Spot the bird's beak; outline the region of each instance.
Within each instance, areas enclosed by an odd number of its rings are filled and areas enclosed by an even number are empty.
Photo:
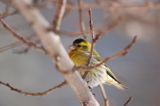
[[[70,45],[69,48],[70,50],[74,50],[75,48],[75,46],[74,45]]]

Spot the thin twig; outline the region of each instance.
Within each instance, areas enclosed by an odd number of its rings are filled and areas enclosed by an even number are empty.
[[[91,42],[91,48],[88,60],[87,65],[88,66],[89,66],[91,58],[92,58],[93,50],[95,42],[94,41],[94,35],[95,37],[94,32],[93,23],[92,12],[90,8],[88,12],[89,12],[89,23],[91,34],[92,41]]]
[[[125,11],[122,12],[128,12],[125,10],[132,10],[133,12],[139,10],[148,10],[153,9],[151,10],[160,9],[160,3],[156,2],[158,3],[154,3],[150,1],[149,1],[141,5],[137,4],[133,5],[126,5],[122,3],[116,2],[114,0],[112,1],[114,2],[109,5],[101,0],[97,0],[102,2],[96,3],[98,2],[91,2],[93,3],[89,2],[90,3],[86,2],[81,5],[83,5],[82,8],[84,10],[88,10],[89,8],[96,9],[100,9],[110,11],[109,7],[110,8],[115,8],[120,9]],[[49,3],[37,4],[36,8],[37,7],[46,7],[47,5],[51,5],[51,3],[52,3],[56,4],[54,3],[61,4],[56,2],[59,0],[46,0],[48,1],[45,1]],[[79,8],[79,6],[75,4],[76,5],[68,4],[66,5],[66,9],[72,9],[72,11],[77,11]],[[115,3],[119,6],[114,6],[113,3]],[[7,0],[3,0],[4,3],[5,1],[7,5]],[[138,11],[141,12],[143,11]]]
[[[25,47],[21,49],[15,49],[13,52],[13,53],[20,54],[28,53],[30,49],[30,47],[28,46],[26,47]]]
[[[146,4],[140,5],[125,5],[121,3],[116,2],[116,4],[117,6],[112,5],[114,4],[109,5],[105,5],[108,3],[99,3],[101,4],[95,3],[83,3],[83,10],[88,10],[89,8],[96,9],[101,9],[109,11],[109,8],[114,8],[121,9],[125,11],[126,10],[133,10],[131,11],[143,10],[156,9],[160,9],[160,3],[156,3],[148,2],[147,6]],[[78,8],[78,6],[77,5],[71,6],[73,5],[67,5],[67,8],[72,8],[72,10],[77,10]],[[114,1],[113,3],[115,3]]]
[[[137,39],[137,36],[135,36],[131,42],[132,43],[130,43],[122,50],[116,53],[115,54],[108,57],[103,60],[99,63],[95,65],[86,67],[84,67],[90,69],[95,68],[105,63],[106,62],[107,62],[114,59],[118,57],[124,56],[128,53],[129,49],[133,46],[133,43],[134,45]],[[83,68],[83,67],[82,66],[82,68]]]
[[[36,44],[28,40],[23,37],[18,33],[11,28],[1,17],[0,20],[0,21],[5,29],[9,32],[10,32],[13,37],[17,39],[17,40],[23,44],[26,44],[27,46],[35,48],[41,50],[45,53],[47,53],[47,51],[42,47],[37,46]]]
[[[92,12],[90,8],[88,12],[89,14],[89,23],[91,35],[92,41],[91,42],[91,46],[90,53],[88,58],[88,62],[87,62],[86,66],[90,66],[90,61],[92,57],[94,45],[95,43],[94,36],[94,32],[93,23]],[[87,75],[89,71],[86,71],[82,77],[84,80]]]
[[[17,14],[19,12],[16,10],[10,11],[11,6],[10,6],[8,2],[5,7],[5,9],[3,13],[0,13],[0,18],[5,18],[5,17]]]
[[[1,15],[1,17],[6,17],[4,16],[8,15],[10,7],[9,4],[6,4],[5,6],[5,10],[4,11]]]
[[[10,49],[17,47],[19,44],[19,42],[14,42],[12,43],[2,47],[0,47],[0,53],[4,52]]]
[[[93,23],[92,12],[90,8],[89,10],[89,24],[92,38],[91,46],[91,50],[89,56],[88,62],[87,66],[90,66],[90,61],[92,57],[93,51],[94,46],[96,42],[99,38],[98,34],[96,38],[95,36],[93,27]],[[101,92],[104,102],[105,106],[109,106],[109,101],[108,101],[106,93],[102,84],[99,85],[99,86],[101,90]],[[87,75],[89,71],[86,71],[82,77],[85,78]]]
[[[22,43],[20,41],[16,41],[16,42],[11,43],[7,45],[0,47],[0,53],[4,52],[11,49],[15,48],[22,45],[19,45]],[[28,46],[23,49],[25,50],[15,51],[15,53],[21,53],[19,54],[24,53],[28,52],[28,51],[31,47]],[[34,39],[32,38],[36,36],[30,36],[26,38],[25,39],[29,40]],[[37,44],[40,43],[39,40],[37,40],[33,41]],[[40,44],[40,46],[41,46],[41,45]]]
[[[60,30],[60,26],[65,12],[66,6],[66,4],[67,0],[58,0],[57,3],[58,1],[57,6],[56,12],[53,22],[53,26],[56,31]]]
[[[104,106],[110,106],[109,101],[104,88],[103,84],[100,84],[99,87],[103,98],[104,104]]]
[[[18,11],[16,10],[12,10],[14,11],[8,12],[10,11],[2,13],[0,16],[1,18],[5,18],[9,16],[12,16],[18,13]]]
[[[82,7],[83,1],[82,0],[78,0],[79,12],[78,10],[79,15],[79,19],[80,31],[82,32],[84,40],[85,39],[87,38],[85,31],[85,27],[83,19],[83,14]]]
[[[129,97],[127,101],[125,102],[123,106],[128,106],[129,103],[132,99],[132,97]]]
[[[110,21],[112,22],[109,22],[106,26],[105,24],[102,28],[98,29],[94,29],[95,36],[94,40],[97,41],[100,37],[106,35],[104,34],[109,32],[117,26],[117,25],[121,23],[124,18],[125,17],[120,16],[117,18]],[[91,31],[87,31],[83,30],[83,32],[79,31],[81,32],[69,32],[64,30],[60,30],[58,31],[53,28],[50,28],[52,29],[48,29],[55,32],[58,34],[70,36],[81,36],[85,34],[86,36],[90,34]]]
[[[58,88],[60,88],[68,83],[65,82],[67,81],[64,81],[61,83],[51,88],[49,88],[49,89],[42,92],[37,92],[35,93],[31,92],[27,92],[20,89],[14,87],[8,83],[7,83],[0,81],[0,84],[5,86],[9,88],[13,91],[18,92],[16,93],[22,94],[28,96],[42,96],[46,95],[50,92]]]

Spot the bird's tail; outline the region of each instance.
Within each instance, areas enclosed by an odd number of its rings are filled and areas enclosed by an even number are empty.
[[[115,82],[117,83],[113,84],[112,85],[121,90],[127,89],[126,88],[123,84]]]
[[[106,76],[108,77],[104,80],[106,80],[106,84],[111,85],[117,88],[118,89],[123,90],[127,88],[117,80],[116,80],[109,76]]]

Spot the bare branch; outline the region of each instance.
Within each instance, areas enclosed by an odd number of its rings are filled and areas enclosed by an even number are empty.
[[[132,99],[132,97],[129,97],[127,101],[125,102],[123,106],[128,106],[129,103]]]
[[[67,0],[58,0],[57,2],[59,3],[55,3],[58,5],[56,11],[57,9],[53,22],[53,26],[56,31],[58,31],[60,28],[61,23],[65,12],[66,6],[66,4]]]
[[[105,63],[106,62],[107,62],[114,59],[118,57],[125,56],[128,52],[128,51],[133,45],[136,41],[137,40],[137,36],[135,36],[131,42],[131,43],[127,45],[124,49],[116,53],[115,54],[108,57],[103,60],[99,63],[93,66],[89,66],[88,68],[94,68],[99,66]],[[85,66],[85,68],[86,68],[86,67]]]
[[[50,26],[50,25],[44,18],[36,8],[34,8],[28,0],[12,0],[14,5],[26,19],[29,23],[33,23],[31,25],[36,33],[37,33],[37,35],[40,39],[46,50],[48,51],[49,55],[54,63],[55,63],[57,68],[61,73],[67,82],[70,86],[75,92],[78,98],[82,104],[87,104],[87,106],[99,106],[99,104],[94,97],[88,88],[87,85],[80,76],[77,72],[72,73],[71,69],[72,70],[74,66],[74,65],[72,61],[70,59],[62,44],[61,43],[60,38],[57,34],[47,30]],[[67,72],[69,74],[64,74]]]
[[[9,32],[10,32],[13,37],[17,39],[17,40],[23,44],[26,44],[27,46],[35,48],[41,50],[45,53],[47,53],[47,51],[42,47],[37,46],[36,44],[24,38],[10,27],[4,20],[0,18],[0,21],[5,29]]]
[[[159,9],[160,9],[160,4],[159,2],[153,3],[155,2],[148,1],[143,4],[139,5],[140,4],[128,5],[122,3],[116,2],[114,1],[116,0],[112,0],[110,4],[104,3],[106,2],[99,0],[95,0],[99,2],[82,2],[82,8],[83,10],[87,10],[91,8],[92,9],[100,9],[110,11],[113,9],[124,10],[122,11],[127,12],[128,10],[133,12],[138,10],[139,12],[144,12],[144,11],[152,9],[152,10]],[[40,7],[44,6],[43,7],[51,4],[52,3],[60,5],[60,3],[56,1],[59,1],[57,0],[46,0],[46,2],[45,2],[39,6],[39,5],[36,7]],[[66,5],[66,9],[72,9],[72,11],[77,11],[79,8],[79,6],[75,4],[76,5],[68,4]],[[12,0],[1,0],[2,2],[6,4],[10,4]],[[139,11],[140,9],[141,11]],[[114,5],[115,4],[117,5]]]
[[[117,18],[110,21],[112,22],[109,22],[106,26],[105,24],[102,28],[98,29],[94,29],[95,36],[94,40],[95,39],[96,42],[101,36],[106,35],[104,34],[109,32],[117,26],[119,25],[117,24],[119,24],[123,21],[124,17],[120,16]],[[50,29],[52,30],[59,34],[63,35],[72,36],[79,36],[86,35],[86,36],[90,34],[91,31],[86,31],[80,32],[82,31],[78,32],[70,32],[63,30],[57,31],[54,29]],[[83,21],[82,22],[83,24]]]
[[[109,101],[104,88],[103,84],[100,84],[99,87],[103,98],[104,104],[104,106],[110,106]]]
[[[78,0],[79,12],[78,10],[79,16],[79,20],[80,30],[82,33],[85,40],[87,37],[85,31],[85,25],[83,21],[83,13],[82,8],[83,0]]]
[[[92,40],[91,45],[91,49],[90,54],[88,60],[87,66],[90,66],[90,61],[92,57],[93,53],[93,49],[96,42],[99,38],[100,35],[98,35],[95,37],[93,26],[93,23],[92,12],[90,8],[89,13],[89,23],[91,34]],[[103,84],[101,84],[99,85],[101,92],[104,102],[105,106],[109,106],[109,102],[107,98],[107,96],[104,89]],[[83,76],[84,79],[87,75],[89,71],[86,71]]]
[[[42,96],[46,95],[50,92],[58,88],[60,88],[65,85],[66,85],[66,81],[64,81],[61,83],[51,88],[49,88],[49,89],[42,92],[37,92],[35,93],[31,92],[27,92],[20,89],[14,87],[8,83],[7,83],[0,81],[0,85],[3,85],[9,88],[13,91],[18,92],[16,93],[22,94],[28,96]]]
[[[1,18],[5,18],[9,16],[12,16],[18,13],[18,11],[16,10],[11,11],[7,10],[2,13],[0,15]]]
[[[90,8],[88,12],[89,12],[89,23],[91,34],[92,41],[91,42],[91,48],[88,60],[87,65],[88,66],[89,66],[91,58],[92,58],[93,51],[94,45],[96,42],[94,40],[94,36],[95,36],[94,32],[93,23],[92,12]]]
[[[155,3],[149,2],[145,4],[141,5],[124,5],[120,3],[116,2],[114,2],[114,1],[110,4],[112,5],[108,5],[105,3],[101,3],[97,4],[99,3],[83,3],[83,9],[86,10],[91,9],[89,8],[96,9],[100,9],[107,10],[107,8],[109,12],[111,8],[112,9],[116,9],[114,8],[120,9],[126,11],[124,10],[129,10],[133,11],[142,10],[145,11],[151,9],[160,9],[160,3]],[[73,10],[77,10],[78,8],[79,7],[75,5],[73,6],[68,5],[67,7],[70,8],[72,7]],[[116,7],[114,4],[116,3]],[[102,5],[98,5],[100,4],[101,4]],[[141,12],[143,11],[139,11]]]
[[[19,44],[19,42],[14,42],[12,43],[2,47],[0,47],[0,53],[4,52],[8,50],[18,46]]]
[[[94,39],[94,35],[95,37],[94,32],[93,23],[92,12],[90,8],[88,12],[89,14],[89,23],[91,35],[92,40],[91,43],[91,48],[90,53],[88,58],[88,62],[87,62],[86,66],[90,66],[90,61],[92,57],[94,45],[96,42]],[[83,79],[86,77],[89,71],[86,71],[82,77],[83,77]]]

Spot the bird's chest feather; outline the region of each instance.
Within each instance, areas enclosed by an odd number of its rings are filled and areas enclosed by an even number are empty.
[[[88,60],[88,54],[87,56],[84,52],[80,52],[72,51],[73,52],[69,54],[69,55],[71,59],[74,63],[76,66],[82,66],[87,64]]]

